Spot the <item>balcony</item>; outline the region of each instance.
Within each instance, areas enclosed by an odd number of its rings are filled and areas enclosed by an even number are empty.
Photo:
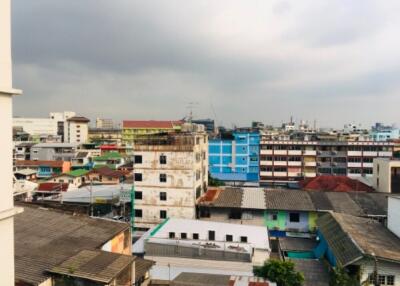
[[[302,162],[300,161],[288,161],[288,166],[302,166]]]
[[[304,175],[304,177],[309,178],[316,177],[316,173],[314,172],[305,172]]]
[[[392,157],[393,155],[393,153],[389,151],[380,151],[378,154],[379,157]]]
[[[287,161],[274,161],[274,166],[287,166]]]
[[[262,155],[272,155],[273,151],[272,150],[262,149],[260,151],[261,156]]]
[[[302,153],[304,156],[316,156],[317,152],[314,150],[303,150]]]
[[[300,172],[288,172],[288,177],[302,177],[302,173]]]
[[[354,168],[361,168],[362,164],[361,162],[349,162],[347,165],[347,167]]]
[[[270,177],[274,175],[273,174],[272,172],[265,171],[261,171],[260,174],[260,176]]]
[[[310,161],[308,162],[304,162],[304,166],[309,167],[314,167],[318,164],[314,161]]]
[[[348,151],[347,154],[349,156],[353,156],[360,157],[362,156],[362,152],[360,151]]]
[[[363,156],[367,156],[376,157],[378,156],[378,152],[374,151],[364,151],[363,154]]]
[[[274,154],[277,155],[287,155],[287,152],[289,151],[285,150],[274,150]]]
[[[289,150],[288,153],[288,155],[302,155],[302,151],[300,150]]]
[[[263,166],[272,166],[273,165],[273,161],[260,161],[260,165]]]

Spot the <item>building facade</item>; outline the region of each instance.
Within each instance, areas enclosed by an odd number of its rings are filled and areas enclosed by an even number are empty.
[[[65,138],[64,142],[71,143],[77,143],[79,144],[88,142],[88,131],[89,129],[88,124],[90,121],[88,118],[80,116],[73,116],[75,117],[68,118],[66,122],[66,133],[64,134]]]
[[[78,149],[78,144],[62,143],[40,143],[31,147],[30,156],[32,160],[53,160],[70,161],[76,156]]]
[[[156,121],[150,120],[146,121],[128,120],[123,120],[122,140],[123,144],[128,145],[132,145],[135,138],[142,135],[148,135],[160,133],[164,133],[175,132],[180,131],[183,122],[179,121]]]
[[[208,147],[207,136],[205,132],[186,132],[177,134],[150,136],[135,141],[134,148],[134,173],[135,195],[135,226],[141,228],[149,228],[161,222],[168,217],[194,219],[196,216],[195,205],[196,199],[203,194],[207,187],[208,183]]]
[[[122,129],[118,128],[99,128],[95,127],[97,128],[89,128],[88,138],[90,143],[101,144],[112,144],[121,145],[122,143]]]
[[[330,142],[318,141],[295,141],[289,140],[279,141],[262,139],[260,146],[260,183],[284,183],[302,180],[303,178],[314,177],[320,175],[340,175],[354,177],[362,177],[360,176],[372,177],[373,171],[373,158],[392,158],[393,155],[394,143],[386,142],[376,142],[372,141],[362,142],[334,141]]]
[[[260,134],[257,132],[245,132],[237,131],[232,133],[234,139],[209,139],[209,156],[210,172],[212,177],[224,181],[252,181],[257,182],[259,179],[259,154]]]
[[[12,84],[11,36],[11,5],[10,0],[0,1],[0,123],[0,147],[0,156],[1,160],[0,169],[0,233],[0,243],[2,246],[2,258],[0,264],[0,285],[15,285],[14,273],[15,269],[14,264],[14,216],[17,211],[14,207],[13,202],[13,170],[12,166],[13,162],[12,153],[12,96],[21,93],[21,91],[13,89]]]
[[[387,158],[376,158],[373,162],[373,179],[372,181],[374,189],[380,192],[389,193],[395,193],[400,194],[400,160],[391,160]]]
[[[388,126],[381,123],[376,123],[371,129],[371,136],[374,141],[381,141],[396,140],[400,139],[400,129],[393,126]]]

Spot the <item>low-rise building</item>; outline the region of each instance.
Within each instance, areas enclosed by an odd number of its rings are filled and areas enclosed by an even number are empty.
[[[90,152],[86,151],[78,151],[75,157],[71,159],[71,168],[75,170],[76,169],[91,169],[93,164],[92,163],[92,157],[90,156]]]
[[[69,183],[70,187],[78,188],[84,184],[85,184],[86,180],[86,176],[89,171],[84,169],[78,169],[62,174],[58,175],[50,179],[49,182],[65,183]]]
[[[297,190],[265,190],[258,188],[226,188],[215,191],[209,190],[203,197],[198,200],[198,213],[201,220],[216,221],[252,225],[267,226],[271,237],[283,237],[287,236],[302,237],[308,237],[316,232],[316,221],[321,214],[331,211],[365,217],[371,217],[385,222],[387,215],[387,197],[383,194],[377,193],[355,192],[312,192]]]
[[[40,143],[31,147],[31,160],[40,160],[67,161],[71,161],[76,155],[78,148],[78,144],[66,143]]]
[[[150,272],[153,279],[171,280],[183,272],[192,272],[214,274],[253,276],[253,267],[262,265],[269,258],[270,250],[267,228],[263,227],[184,219],[168,219],[158,226],[148,231],[137,243],[142,245],[145,254],[145,258],[155,261],[155,264]]]
[[[259,178],[259,150],[260,136],[259,132],[245,131],[238,131],[231,133],[231,139],[227,138],[216,138],[209,140],[209,155],[210,173],[213,178],[225,181],[247,181],[258,182]]]
[[[372,182],[373,186],[377,191],[387,193],[400,193],[400,160],[392,160],[385,158],[376,158],[373,162],[373,175]]]
[[[176,278],[171,281],[170,285],[173,286],[229,286],[276,286],[276,284],[266,280],[257,277],[243,276],[234,275],[214,274],[195,273],[185,272],[181,272]]]
[[[135,138],[142,135],[148,135],[162,133],[175,132],[180,131],[183,123],[182,121],[170,120],[172,121],[161,121],[149,120],[145,121],[137,120],[124,120],[123,123],[122,138],[123,144],[128,145],[132,145]]]
[[[58,161],[40,160],[34,161],[36,160],[20,160],[16,162],[16,172],[27,169],[31,169],[36,170],[37,174],[36,173],[37,178],[49,178],[55,175],[58,175],[64,173],[69,172],[71,167],[71,163],[66,161]]]
[[[116,185],[121,183],[125,178],[128,174],[124,171],[114,170],[107,166],[100,166],[102,167],[95,168],[90,171],[86,174],[86,182],[98,183],[103,184],[107,184]]]
[[[168,217],[194,219],[196,216],[196,208],[195,206],[196,198],[200,197],[206,189],[208,184],[208,143],[206,132],[184,132],[172,134],[154,135],[138,138],[134,142],[134,172],[135,194],[135,225],[140,228],[149,228],[160,223]]]
[[[142,280],[151,266],[147,261],[131,256],[131,234],[129,224],[103,219],[72,215],[51,209],[36,208],[32,206],[24,205],[25,211],[15,217],[15,267],[16,285],[36,285],[45,286],[62,285],[67,282],[71,285],[132,285],[137,281]]]
[[[101,155],[93,158],[93,165],[94,167],[107,166],[113,169],[117,169],[120,166],[124,165],[127,161],[125,157],[120,154],[119,152],[113,151],[107,151],[109,152],[105,152]]]
[[[122,143],[122,129],[120,128],[101,128],[95,127],[97,128],[89,128],[89,131],[88,136],[89,142],[97,144],[112,144],[121,145]]]
[[[370,131],[371,136],[374,141],[383,141],[396,140],[400,139],[400,129],[395,127],[396,126],[388,126],[381,123],[376,123],[371,129],[371,133]]]
[[[360,283],[371,283],[368,285],[373,285],[376,270],[376,276],[378,285],[400,285],[400,238],[391,232],[380,223],[374,220],[331,212],[326,214],[318,219],[317,223],[319,231],[319,236],[320,244],[317,251],[320,257],[325,257],[329,261],[331,265],[346,268],[352,276],[356,277]]]
[[[17,160],[29,160],[31,159],[30,156],[32,146],[33,146],[36,144],[32,142],[21,142],[23,143],[16,144],[14,147],[14,159]]]

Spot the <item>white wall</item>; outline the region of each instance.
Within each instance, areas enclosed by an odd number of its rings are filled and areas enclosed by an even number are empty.
[[[24,131],[30,134],[31,135],[42,135],[46,134],[51,135],[57,135],[57,123],[55,120],[48,118],[35,118],[15,117],[17,118],[13,118],[13,127],[22,127]]]
[[[389,197],[388,200],[388,226],[389,230],[393,232],[395,234],[400,238],[400,197]]]
[[[0,123],[0,158],[1,162],[0,167],[0,239],[1,250],[0,271],[0,285],[14,285],[14,240],[13,217],[15,211],[13,208],[13,190],[12,181],[13,175],[12,152],[13,148],[12,143],[12,95],[15,91],[12,89],[11,56],[11,10],[10,0],[2,0],[0,3]]]
[[[378,275],[395,275],[395,286],[400,286],[400,268],[398,264],[390,263],[388,262],[378,261],[377,265],[378,271]],[[361,277],[360,281],[365,281],[368,279],[368,275],[373,273],[374,271],[374,263],[371,261],[365,261],[365,259],[363,265],[361,268]]]

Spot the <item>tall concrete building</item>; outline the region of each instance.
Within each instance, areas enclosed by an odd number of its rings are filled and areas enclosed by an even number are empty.
[[[177,218],[196,219],[196,209],[195,207],[196,199],[202,195],[206,189],[208,184],[208,143],[207,134],[203,131],[200,132],[196,131],[185,132],[185,125],[180,133],[162,134],[157,135],[141,136],[134,140],[134,161],[135,207],[135,227],[147,229],[158,224],[168,217]]]
[[[12,82],[11,38],[11,7],[10,0],[2,0],[0,3],[0,123],[0,147],[0,159],[1,157],[0,169],[0,244],[2,248],[1,254],[2,258],[0,262],[0,285],[14,285],[14,231],[13,218],[17,211],[13,205],[13,191],[12,180],[13,176],[12,155],[12,96],[21,92],[12,88]]]

